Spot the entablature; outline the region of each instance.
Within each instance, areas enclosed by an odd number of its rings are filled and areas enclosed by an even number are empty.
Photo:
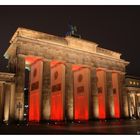
[[[15,80],[15,74],[11,73],[8,73],[0,72],[0,81],[9,82],[14,82]]]
[[[18,29],[12,38],[10,42],[11,44],[10,46],[4,55],[5,58],[8,59],[17,53],[17,47],[21,49],[21,50],[26,49],[31,52],[32,50],[32,54],[39,54],[44,55],[45,51],[43,50],[48,50],[45,52],[50,52],[50,50],[54,49],[55,52],[56,50],[56,54],[57,56],[57,51],[65,53],[69,56],[73,54],[71,53],[75,53],[75,55],[81,56],[80,54],[84,55],[82,57],[84,61],[86,60],[86,56],[90,56],[90,59],[96,58],[96,60],[100,59],[99,63],[105,63],[111,61],[117,63],[124,64],[122,65],[126,66],[130,63],[122,59],[120,59],[121,54],[116,52],[101,48],[97,43],[91,42],[83,39],[75,38],[70,36],[64,37],[66,38],[60,37],[59,37],[40,32],[34,31],[27,29],[22,28],[18,28]],[[40,46],[41,49],[36,49],[37,43],[39,47]],[[21,45],[19,45],[20,43],[21,41]],[[26,47],[23,46],[27,45],[26,46]],[[35,52],[35,53],[33,52],[34,50]],[[39,52],[40,50],[41,52],[41,53]]]

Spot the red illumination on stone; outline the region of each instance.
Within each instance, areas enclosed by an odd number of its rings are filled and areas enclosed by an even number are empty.
[[[28,56],[26,57],[25,58],[25,63],[29,65],[30,65],[36,61],[42,58],[33,56]]]
[[[99,119],[105,119],[106,117],[106,113],[105,98],[105,79],[106,75],[104,70],[102,69],[97,69],[96,73],[97,75],[97,80],[98,78],[97,82],[98,92],[98,96],[99,110]]]
[[[37,60],[34,64],[33,62],[31,66],[30,79],[30,85],[29,100],[29,121],[34,121],[39,122],[40,120],[40,116],[41,100],[41,93],[42,85],[41,87],[42,83],[42,76],[43,62],[41,60]]]
[[[63,120],[63,108],[62,97],[61,93],[56,93],[59,95],[51,96],[51,120]]]
[[[39,122],[40,120],[40,103],[39,99],[40,101],[40,97],[37,91],[36,93],[32,93],[30,96],[30,100],[29,98],[30,102],[29,109],[29,121],[35,121]]]
[[[65,63],[60,61],[54,60],[52,62],[51,60],[50,66],[51,64],[51,68],[55,67],[56,65],[61,64],[65,65]]]
[[[74,119],[77,120],[88,120],[89,118],[89,97],[90,81],[90,72],[89,68],[84,68],[77,66],[73,66],[74,84]]]
[[[61,62],[56,61],[52,61],[51,64],[51,104],[50,119],[53,120],[64,120],[64,106],[65,90],[65,65]]]
[[[120,118],[120,113],[119,100],[119,73],[115,72],[113,72],[112,75],[112,83],[113,91],[114,105],[114,117],[116,118]]]
[[[73,71],[79,70],[83,67],[77,65],[73,65],[72,70]]]

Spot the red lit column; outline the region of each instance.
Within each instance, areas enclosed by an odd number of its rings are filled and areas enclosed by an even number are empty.
[[[75,65],[73,67],[74,84],[74,119],[77,120],[88,120],[89,118],[89,102],[90,86],[90,70],[89,68]]]
[[[57,61],[52,61],[51,64],[51,97],[50,104],[51,102],[50,113],[50,119],[53,120],[57,120],[59,121],[64,120],[65,112],[64,104],[65,98],[65,67],[64,63]]]
[[[119,99],[121,98],[119,97],[120,95],[119,79],[119,73],[117,72],[112,72],[112,85],[113,91],[114,105],[114,118],[120,118],[120,100]]]
[[[106,73],[105,69],[101,68],[97,68],[96,70],[97,80],[98,95],[98,99],[99,109],[99,119],[105,119],[106,117]]]
[[[43,64],[42,60],[37,60],[31,64],[30,80],[30,85],[29,100],[29,121],[34,121],[39,122],[41,118],[41,101],[42,85],[42,76]]]

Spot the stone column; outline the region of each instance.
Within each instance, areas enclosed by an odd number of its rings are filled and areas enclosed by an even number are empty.
[[[124,85],[124,78],[122,74],[120,72],[119,74],[119,82],[120,92],[119,96],[120,108],[120,117],[123,117],[123,109],[122,102],[123,104],[122,100],[122,96]]]
[[[89,102],[88,100],[89,106],[89,120],[92,120],[93,118],[93,103],[92,100],[93,102],[92,96],[93,98],[92,93],[92,89],[91,91],[92,84],[92,80],[94,80],[92,76],[93,75],[92,71],[93,73],[93,68],[91,67],[89,67],[90,72],[89,77],[89,98],[88,96]]]
[[[97,119],[98,119],[99,114],[98,101],[98,96],[97,83],[96,68],[92,68],[91,71],[91,103],[92,107],[91,105],[92,113],[92,118]]]
[[[65,102],[66,108],[65,106],[66,111],[65,109],[66,114],[67,115],[65,115],[68,120],[73,120],[73,78],[72,65],[68,63],[66,63],[66,78],[65,76],[66,80],[66,83],[65,88],[66,86],[65,91]]]
[[[1,124],[3,120],[4,106],[4,83],[2,82],[0,82],[0,122]]]
[[[135,91],[135,117],[139,117],[137,115],[137,91]]]
[[[4,122],[9,122],[9,117],[10,119],[9,115],[10,117],[10,106],[11,92],[11,85],[9,83],[5,83],[4,97]]]
[[[3,98],[2,96],[3,102],[3,108],[2,106],[3,110],[3,118],[5,122],[12,122],[14,119],[14,114],[15,116],[14,111],[15,105],[14,107],[15,103],[15,85],[14,83],[6,82],[4,83],[3,84],[4,88],[3,93]]]
[[[9,120],[10,118],[10,122],[13,122],[15,118],[15,84],[13,83],[9,84],[11,85],[11,92],[10,105],[10,113],[9,111],[10,115],[9,113],[10,116]]]
[[[138,116],[138,108],[137,110],[138,106],[138,102],[137,104],[138,100],[137,92],[136,90],[135,99],[135,112],[136,110],[135,115],[136,119]]]
[[[113,99],[114,101],[113,96],[112,79],[112,72],[111,71],[107,71],[106,76],[107,82],[106,86],[107,84],[107,88],[106,101],[106,114],[107,116],[105,117],[109,118],[113,118],[114,116],[114,102]]]
[[[107,75],[107,69],[104,69],[105,75],[104,83],[105,93],[105,98],[104,96],[105,100],[105,119],[109,118],[110,112],[109,114],[108,101],[109,103],[108,94],[108,90],[110,93],[111,88],[110,87],[110,81],[107,81],[110,79],[110,75]],[[108,84],[108,82],[109,82],[109,83]]]
[[[123,107],[123,112],[124,110],[123,114],[124,112],[123,116],[124,118],[127,117],[125,118],[130,117],[130,91],[129,90],[122,93],[124,94],[122,95],[123,99],[123,105],[126,106],[127,104],[127,108],[125,107]]]
[[[125,75],[122,73],[121,72],[119,78],[120,76],[119,80],[120,78],[120,86],[119,84],[120,90],[120,113],[121,117],[129,117],[128,104],[128,97],[126,96],[128,96],[126,91],[125,84],[125,79],[124,81]]]
[[[23,55],[18,55],[17,58],[17,63],[16,78],[16,97],[15,101],[16,99],[15,104],[15,119],[18,120],[22,121],[24,116],[23,117],[24,113],[24,89],[25,73],[25,59]]]
[[[129,90],[128,95],[128,105],[129,117],[132,117],[132,113],[131,100],[131,96],[132,92],[133,91]]]
[[[50,88],[50,62],[45,60],[43,62],[43,76],[42,91],[42,120],[50,120],[50,91],[51,93]]]
[[[140,118],[140,94],[138,90],[136,97],[137,95],[137,100],[136,104],[137,110],[137,117]]]

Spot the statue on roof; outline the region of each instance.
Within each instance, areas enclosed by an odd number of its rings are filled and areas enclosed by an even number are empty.
[[[68,24],[68,31],[66,32],[66,36],[73,36],[78,38],[82,38],[80,37],[82,36],[77,33],[78,31],[76,26],[71,24]]]

